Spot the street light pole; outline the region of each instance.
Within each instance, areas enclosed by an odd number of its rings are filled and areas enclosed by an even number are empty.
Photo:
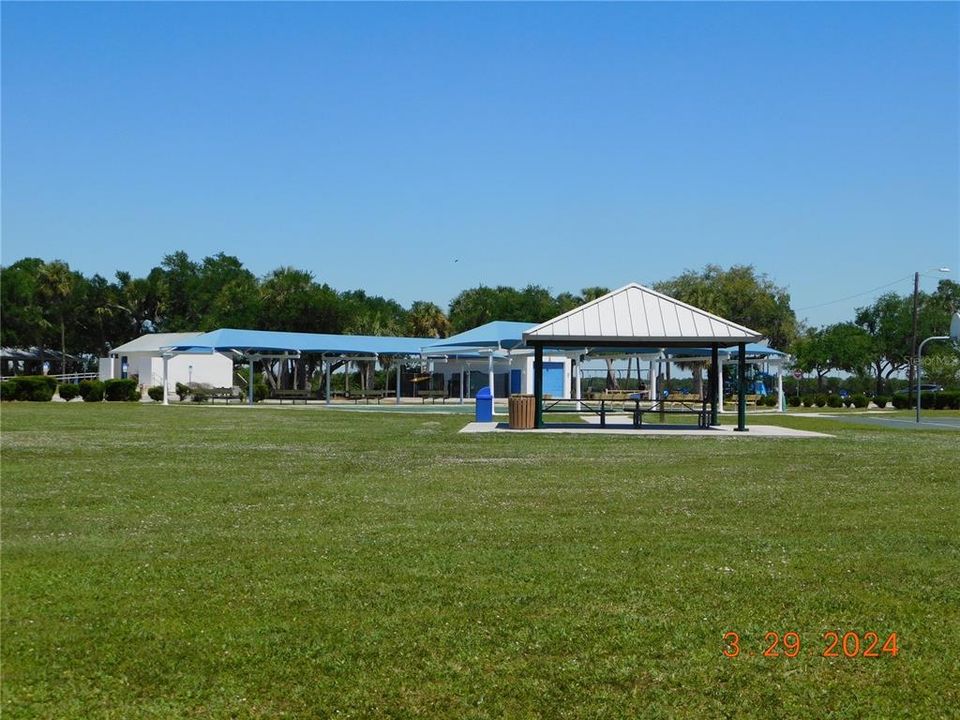
[[[918,320],[919,310],[918,306],[919,284],[920,271],[917,271],[914,277],[913,306],[912,338],[910,360],[908,370],[908,388],[913,388],[917,362],[917,350]],[[909,400],[910,391],[908,391],[908,398]]]
[[[913,304],[913,312],[911,354],[909,359],[908,374],[908,399],[914,386],[915,373],[919,376],[918,366],[918,349],[917,345],[918,333],[919,299],[919,282],[920,274],[919,270],[914,277]],[[951,269],[947,267],[929,268],[942,273],[949,273]]]

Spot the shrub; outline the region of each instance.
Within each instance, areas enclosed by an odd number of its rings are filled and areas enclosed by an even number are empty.
[[[765,398],[762,396],[758,396],[755,401],[755,406],[760,407],[764,406],[765,402]]]
[[[814,396],[810,395],[803,395],[801,399],[803,407],[814,407]]]
[[[798,396],[794,395],[787,396],[787,402],[788,406],[793,407],[800,407],[802,403],[802,399]]]
[[[192,390],[192,401],[196,403],[202,403],[208,401],[208,395],[203,389],[197,388]]]
[[[269,396],[269,389],[265,382],[254,382],[254,402],[260,402]]]
[[[814,396],[814,405],[817,407],[825,407],[828,402],[828,395],[821,393],[819,393]]]
[[[78,386],[80,395],[83,400],[87,402],[99,402],[103,400],[104,394],[104,385],[101,381],[95,380],[86,380],[80,382]]]
[[[136,380],[129,378],[127,379],[113,379],[109,380],[104,383],[104,396],[107,401],[139,401],[141,396]]]
[[[942,409],[960,409],[960,392],[954,391],[944,391],[935,393],[923,393],[923,407],[927,408]]]
[[[838,408],[842,406],[843,402],[842,398],[837,395],[833,394],[826,396],[826,403],[829,407],[834,408]]]
[[[908,409],[912,404],[907,396],[903,394],[896,394],[892,396],[891,401],[892,405],[897,409]]]
[[[164,395],[164,390],[163,386],[153,386],[148,389],[147,393],[149,397],[153,400],[157,402],[162,402]]]
[[[15,385],[10,381],[2,381],[0,384],[0,400],[14,400]]]
[[[851,398],[852,403],[855,408],[862,409],[867,407],[869,403],[869,399],[863,394],[855,394]]]
[[[80,392],[78,385],[71,383],[60,384],[58,389],[58,393],[61,398],[66,401],[69,401],[79,396]]]
[[[7,390],[9,397],[4,393],[5,399],[24,401],[47,402],[51,401],[53,396],[57,389],[57,382],[53,377],[41,376],[20,376],[12,378],[8,381]]]
[[[769,395],[764,398],[764,402],[763,404],[767,407],[776,407],[778,404],[778,397],[773,395]]]
[[[185,400],[192,393],[192,389],[187,385],[178,382],[175,387],[175,391],[178,397],[181,402]]]
[[[876,406],[878,408],[883,409],[890,402],[890,398],[882,395],[878,395],[873,398],[872,401]]]

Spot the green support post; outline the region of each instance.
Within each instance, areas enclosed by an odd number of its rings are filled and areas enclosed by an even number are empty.
[[[746,424],[746,359],[745,344],[741,342],[738,346],[738,393],[737,410],[738,418],[736,430],[742,432],[747,431]]]
[[[709,377],[710,407],[710,425],[715,426],[719,424],[718,402],[719,394],[723,390],[718,387],[719,383],[719,357],[718,346],[715,342],[711,348],[711,363]]]
[[[543,428],[543,346],[538,343],[535,347],[534,363],[533,367],[534,379],[535,413],[535,428]]]

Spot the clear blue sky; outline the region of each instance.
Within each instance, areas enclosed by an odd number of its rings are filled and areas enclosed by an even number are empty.
[[[750,263],[790,290],[798,309],[858,293],[938,265],[960,268],[958,4],[860,4],[60,4],[2,4],[2,263],[28,255],[64,259],[83,273],[146,272],[167,253],[184,248],[195,259],[220,251],[236,255],[259,276],[282,264],[305,268],[338,289],[360,288],[408,303],[423,298],[445,305],[458,290],[478,284],[545,285],[555,291],[661,280],[708,263]],[[847,319],[870,295],[797,313],[816,324]],[[907,278],[890,289],[909,292]]]

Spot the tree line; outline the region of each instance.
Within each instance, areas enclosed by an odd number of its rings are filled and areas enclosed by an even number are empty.
[[[461,291],[445,311],[430,300],[419,300],[406,307],[394,300],[360,290],[336,290],[306,270],[286,266],[257,277],[236,257],[221,252],[195,261],[183,250],[166,256],[142,278],[120,269],[111,281],[98,274],[87,277],[62,261],[25,258],[0,269],[1,344],[6,347],[52,348],[76,356],[97,357],[146,332],[206,331],[226,327],[339,334],[385,335],[440,338],[495,320],[542,322],[607,293],[608,287],[586,287],[577,292],[558,292],[533,284],[520,288],[483,285]],[[804,327],[791,307],[789,292],[750,266],[706,266],[654,284],[653,289],[762,332],[774,347],[794,353],[799,368],[821,379],[832,370],[875,376],[879,393],[885,381],[909,363],[913,297],[888,294],[858,311],[852,321],[819,328]],[[935,293],[920,295],[920,335],[942,334],[953,310],[960,305],[960,285],[943,279]]]

